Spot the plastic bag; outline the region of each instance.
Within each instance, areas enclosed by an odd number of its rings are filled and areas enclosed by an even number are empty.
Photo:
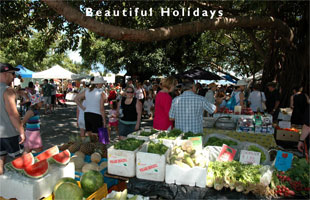
[[[98,128],[98,132],[99,142],[100,142],[104,144],[109,144],[109,137],[107,128],[101,127],[103,128]]]
[[[264,185],[264,186],[268,186],[271,182],[273,171],[271,167],[271,166],[266,165],[264,166],[260,169],[261,175],[262,175],[260,179],[260,183]]]
[[[262,156],[264,155],[261,155],[261,160],[260,164],[263,165],[269,165],[271,164],[270,159],[269,152],[262,146],[258,144],[249,142],[242,142],[241,145],[241,149],[250,151],[252,150],[249,150],[250,146],[255,146],[255,147],[260,149],[265,155],[265,159],[266,160],[262,161]]]

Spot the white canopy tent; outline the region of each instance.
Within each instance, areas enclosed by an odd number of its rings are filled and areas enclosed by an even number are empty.
[[[72,79],[72,78],[77,75],[65,69],[58,65],[56,65],[52,67],[51,68],[44,71],[33,73],[32,78],[36,78],[53,79]]]

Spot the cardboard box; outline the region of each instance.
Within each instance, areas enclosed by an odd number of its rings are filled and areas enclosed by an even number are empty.
[[[150,143],[147,143],[142,146],[141,150],[137,152],[136,165],[136,174],[137,178],[142,179],[154,181],[158,181],[163,182],[165,178],[165,174],[166,162],[167,157],[170,153],[170,149],[168,149],[164,155],[161,155],[147,152],[148,144]]]
[[[138,148],[134,151],[130,151],[115,149],[112,145],[108,150],[108,173],[113,175],[117,175],[127,177],[134,177],[136,174],[136,154],[141,147]]]
[[[157,133],[155,133],[149,136],[141,136],[140,134],[142,131],[137,131],[132,133],[126,136],[129,138],[135,138],[141,140],[148,141],[152,139],[155,139],[157,135]],[[151,132],[151,129],[146,129],[143,131],[148,132]]]
[[[285,141],[298,142],[300,137],[300,131],[299,133],[291,131],[283,130],[279,130],[278,128],[276,135],[276,140]]]

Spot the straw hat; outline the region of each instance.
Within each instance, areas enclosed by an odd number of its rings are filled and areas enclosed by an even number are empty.
[[[100,84],[104,83],[104,79],[101,77],[95,77],[93,81],[91,81],[91,84]]]
[[[234,86],[243,86],[247,85],[247,84],[246,80],[238,80],[237,84]]]
[[[218,86],[213,82],[214,83],[209,84],[208,86],[209,88],[216,87]]]

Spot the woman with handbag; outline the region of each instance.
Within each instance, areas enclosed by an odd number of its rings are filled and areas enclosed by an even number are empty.
[[[257,111],[264,112],[265,109],[266,111],[266,104],[265,106],[266,98],[264,92],[261,92],[260,90],[260,86],[256,84],[256,85],[253,86],[253,90],[250,94],[248,100],[248,101],[253,112],[259,112]]]
[[[119,118],[118,131],[119,129],[120,140],[125,139],[126,136],[131,133],[135,131],[139,130],[141,120],[142,110],[142,103],[135,97],[134,96],[134,88],[131,86],[127,86],[125,90],[125,95],[118,104],[117,111]]]
[[[87,88],[82,92],[77,95],[74,100],[79,107],[84,111],[85,126],[86,130],[86,135],[91,136],[91,138],[97,138],[98,136],[98,129],[104,127],[105,129],[106,125],[106,118],[105,113],[104,104],[106,100],[106,95],[101,89],[104,83],[104,79],[101,77],[95,77],[93,82],[92,80],[91,85],[89,88]],[[85,99],[85,106],[82,105],[81,101],[84,97]]]

